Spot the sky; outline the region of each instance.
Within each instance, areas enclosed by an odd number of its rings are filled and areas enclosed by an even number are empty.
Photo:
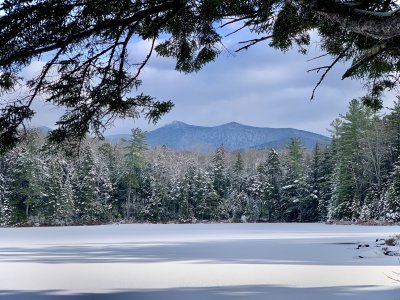
[[[285,53],[269,47],[268,42],[259,44],[247,50],[237,53],[233,52],[239,48],[238,42],[248,38],[248,34],[244,33],[224,40],[224,45],[228,50],[223,51],[215,61],[206,65],[199,73],[185,74],[174,71],[174,61],[154,55],[142,72],[143,85],[137,90],[162,100],[172,100],[174,104],[172,111],[164,116],[156,125],[150,124],[145,120],[116,120],[111,128],[107,130],[106,135],[129,133],[131,129],[137,127],[149,131],[175,121],[181,121],[189,124],[203,126],[215,126],[234,121],[242,124],[260,127],[293,128],[329,135],[330,123],[341,114],[345,114],[350,100],[364,95],[362,83],[355,80],[340,80],[346,68],[346,64],[338,64],[327,76],[316,92],[314,100],[310,101],[312,91],[321,75],[307,70],[330,63],[331,58],[308,61],[312,58],[322,54],[314,41],[310,46],[308,55],[299,54],[296,48]],[[47,126],[52,128],[61,113],[60,109],[36,101],[34,108],[37,112],[30,126]],[[142,62],[150,45],[145,41],[135,41],[130,44],[130,61]],[[38,71],[44,62],[34,62],[24,73],[28,76]],[[392,106],[394,96],[389,95],[384,102],[384,106]]]

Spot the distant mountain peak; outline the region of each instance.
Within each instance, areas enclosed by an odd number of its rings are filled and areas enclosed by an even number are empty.
[[[219,126],[221,127],[242,127],[247,126],[234,121],[233,121],[222,125]]]
[[[180,121],[175,120],[173,121],[172,122],[165,125],[164,127],[178,127],[189,126],[189,125],[185,123]]]
[[[46,126],[36,126],[38,127],[34,127],[30,128],[30,130],[34,130],[40,132],[42,134],[47,135],[50,131],[51,133],[52,129]]]
[[[217,126],[202,126],[190,125],[179,121],[175,121],[164,126],[152,131],[148,132],[147,137],[148,145],[155,147],[162,145],[175,149],[185,150],[196,149],[206,149],[210,150],[215,149],[222,144],[229,150],[254,149],[260,149],[283,148],[289,143],[291,137],[295,137],[299,138],[304,147],[311,150],[317,142],[321,144],[329,144],[331,140],[325,136],[306,131],[289,128],[279,128],[257,127],[245,125],[233,121],[228,123]]]

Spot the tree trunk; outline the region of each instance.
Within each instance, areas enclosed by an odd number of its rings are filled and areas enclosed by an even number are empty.
[[[129,217],[130,213],[131,197],[131,187],[129,187],[127,193],[127,197],[125,205],[125,219],[127,220]]]
[[[370,11],[358,9],[348,4],[338,3],[337,1],[329,0],[316,0],[312,5],[311,9],[319,15],[327,19],[336,23],[340,26],[353,32],[364,36],[384,40],[398,38],[400,37],[400,9],[388,12],[382,12]]]

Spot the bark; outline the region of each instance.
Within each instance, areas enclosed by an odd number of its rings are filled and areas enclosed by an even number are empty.
[[[340,3],[334,0],[315,0],[311,7],[317,14],[327,19],[336,23],[340,26],[353,32],[364,36],[382,40],[400,37],[400,9],[387,12],[377,12],[358,9],[346,4]]]
[[[342,79],[344,79],[354,75],[357,69],[369,61],[370,61],[375,57],[386,50],[388,47],[389,43],[383,42],[367,50],[365,54],[355,60],[350,68],[346,70],[346,71],[342,77]]]

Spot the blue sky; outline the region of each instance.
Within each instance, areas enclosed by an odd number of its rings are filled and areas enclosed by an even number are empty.
[[[320,60],[307,61],[321,54],[315,41],[311,44],[308,55],[300,55],[295,48],[285,53],[268,47],[268,42],[254,46],[250,50],[234,53],[239,41],[249,37],[246,33],[224,40],[224,45],[228,50],[223,51],[217,59],[203,68],[199,73],[183,74],[174,70],[174,61],[154,55],[142,73],[143,84],[138,91],[165,100],[172,100],[175,105],[171,112],[163,117],[156,126],[149,124],[144,120],[117,120],[105,134],[129,133],[131,128],[138,127],[148,131],[177,120],[196,125],[213,126],[233,121],[249,125],[263,127],[290,127],[328,135],[329,124],[341,114],[345,113],[350,100],[364,95],[362,83],[354,80],[340,80],[347,66],[339,63],[328,75],[317,91],[314,100],[310,101],[311,93],[321,74],[306,72],[311,68],[328,64],[331,59],[326,57]],[[52,127],[60,114],[60,109],[38,102],[34,106],[38,112],[31,125]],[[142,62],[150,43],[144,41],[136,41],[130,44],[130,61]],[[41,66],[41,62],[34,62],[30,69],[26,70],[26,74],[33,73]],[[393,97],[388,96],[384,104],[389,107],[393,101]]]

